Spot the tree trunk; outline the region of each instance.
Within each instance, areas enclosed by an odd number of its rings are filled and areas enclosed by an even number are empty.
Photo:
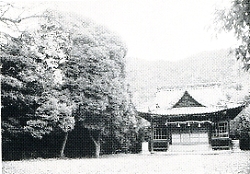
[[[93,142],[94,142],[95,148],[95,158],[99,158],[100,154],[101,147],[100,142],[100,136],[101,134],[100,133],[102,132],[98,131],[97,133],[97,137],[96,141],[91,133],[90,132],[90,136]]]
[[[64,139],[60,153],[60,157],[64,157],[64,152],[66,144],[68,137],[68,132],[66,132],[65,135]]]
[[[95,157],[98,158],[99,158],[100,154],[100,140],[99,140],[95,142],[95,150],[96,148],[95,153]]]

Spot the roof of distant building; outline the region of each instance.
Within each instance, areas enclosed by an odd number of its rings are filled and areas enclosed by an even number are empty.
[[[225,110],[239,107],[243,105],[241,101],[234,101],[230,100],[230,98],[227,93],[222,90],[219,85],[215,84],[216,85],[210,85],[206,86],[202,85],[194,87],[194,86],[182,88],[172,89],[174,88],[168,89],[162,89],[157,92],[155,98],[150,105],[146,108],[139,108],[138,111],[141,112],[148,112],[153,114],[166,115],[182,115],[199,114],[210,113],[221,112]]]

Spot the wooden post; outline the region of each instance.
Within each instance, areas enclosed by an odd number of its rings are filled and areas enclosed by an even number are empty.
[[[169,144],[172,145],[172,125],[170,123],[168,126],[168,134]]]
[[[208,133],[209,143],[211,146],[212,133],[213,127],[212,123],[213,124],[212,122],[210,125],[209,123],[208,129]]]
[[[230,120],[228,116],[227,118],[227,126],[228,136],[230,139]]]
[[[154,129],[153,118],[151,115],[151,140],[150,145],[151,149],[150,147],[150,152],[153,153],[153,147],[154,149],[153,145],[154,147],[154,141],[153,143],[154,137]]]

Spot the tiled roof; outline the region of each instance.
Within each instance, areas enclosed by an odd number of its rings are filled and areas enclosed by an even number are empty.
[[[220,112],[227,111],[225,110],[237,108],[243,105],[239,104],[233,104],[235,105],[231,105],[228,107],[185,107],[181,108],[163,109],[159,108],[152,111],[151,112],[152,114],[163,115],[169,116],[180,115],[189,115],[204,114]]]
[[[156,96],[151,105],[150,105],[146,108],[139,108],[138,111],[141,112],[147,113],[148,112],[153,114],[164,115],[181,115],[202,114],[220,112],[229,109],[236,108],[242,106],[242,105],[234,101],[233,102],[229,100],[228,96],[218,87],[214,88],[202,88],[198,89],[178,90],[160,91],[156,93]],[[174,105],[181,99],[185,92],[186,90],[190,96],[199,103],[205,107],[185,107],[173,108]]]
[[[178,102],[185,92],[186,91],[198,102],[203,105],[207,107],[214,107],[220,105],[225,105],[225,104],[227,101],[226,95],[224,94],[223,94],[222,90],[218,89],[211,89],[207,88],[209,89],[197,89],[191,90],[193,89],[186,90],[166,91],[161,91],[156,94],[156,97],[154,102],[160,106],[166,109],[170,109],[171,108]]]

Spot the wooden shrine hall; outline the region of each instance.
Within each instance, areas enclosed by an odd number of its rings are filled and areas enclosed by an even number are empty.
[[[221,89],[212,87],[214,88],[206,88],[182,90],[183,89],[174,90],[160,91],[156,93],[156,98],[153,105],[152,105],[145,110],[139,110],[139,116],[149,121],[151,125],[150,128],[150,132],[149,151],[164,151],[168,150],[169,146],[180,145],[192,145],[205,144],[210,145],[212,149],[230,149],[231,145],[230,130],[230,120],[234,119],[242,110],[245,106],[243,104],[236,101],[229,100],[227,95],[223,94]]]

